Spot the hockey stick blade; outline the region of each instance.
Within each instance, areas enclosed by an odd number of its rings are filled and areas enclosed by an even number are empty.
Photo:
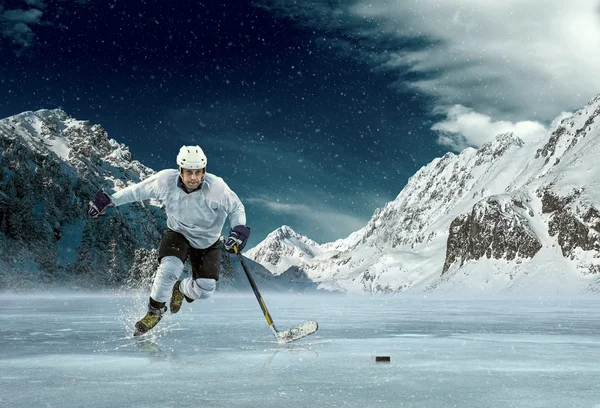
[[[312,334],[316,332],[318,328],[318,322],[310,320],[302,323],[298,326],[289,329],[284,331],[277,331],[276,335],[278,342],[283,343],[291,342],[302,338]]]

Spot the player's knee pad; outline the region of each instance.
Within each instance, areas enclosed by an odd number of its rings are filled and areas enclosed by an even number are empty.
[[[161,260],[158,270],[157,275],[170,280],[177,280],[181,274],[183,270],[184,266],[183,262],[177,257],[173,256],[164,256]]]
[[[208,278],[198,278],[193,281],[191,287],[192,285],[192,292],[194,296],[193,298],[198,299],[204,299],[210,297],[214,292],[216,288],[216,280]]]
[[[183,262],[178,258],[174,256],[166,256],[161,259],[160,264],[153,282],[151,293],[151,297],[156,300],[161,302],[165,302],[171,293],[174,284],[181,274],[184,267]]]

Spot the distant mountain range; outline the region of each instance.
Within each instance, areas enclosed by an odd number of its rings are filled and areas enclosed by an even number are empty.
[[[346,238],[321,245],[283,225],[245,255],[260,286],[279,291],[315,290],[385,293],[410,292],[545,292],[558,293],[599,291],[600,282],[600,96],[550,130],[547,138],[526,144],[513,133],[502,134],[478,149],[468,148],[457,155],[449,153],[420,169],[395,199],[376,211],[367,225]],[[127,147],[109,138],[101,126],[71,118],[60,109],[24,113],[0,120],[0,263],[0,290],[20,288],[61,286],[97,288],[102,287],[148,288],[156,267],[156,248],[166,227],[160,202],[136,203],[111,210],[109,215],[93,221],[84,214],[88,200],[100,187],[112,192],[155,173],[134,159]],[[247,290],[248,286],[236,258],[223,254],[221,289]]]
[[[284,226],[273,232],[261,243],[247,252],[246,256],[267,267],[274,275],[292,273],[300,279],[318,283],[318,289],[391,293],[400,292],[543,292],[558,293],[599,291],[600,280],[600,96],[551,129],[547,138],[526,144],[513,133],[501,134],[478,149],[468,148],[457,155],[450,153],[433,161],[419,170],[395,199],[376,211],[366,226],[344,239],[320,245]]]

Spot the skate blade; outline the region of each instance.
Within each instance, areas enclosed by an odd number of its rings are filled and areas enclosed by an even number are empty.
[[[137,327],[137,326],[138,325],[134,326],[134,331],[133,335],[134,337],[138,337],[143,335],[146,334],[152,330],[150,329],[144,331]]]

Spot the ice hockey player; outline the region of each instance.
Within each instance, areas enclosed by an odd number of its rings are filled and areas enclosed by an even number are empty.
[[[88,214],[94,218],[104,214],[108,207],[154,198],[160,200],[164,205],[167,217],[167,230],[162,239],[158,254],[160,263],[153,281],[147,314],[135,324],[134,336],[142,335],[155,327],[167,310],[166,303],[171,295],[170,306],[171,314],[180,311],[184,297],[188,302],[209,297],[215,291],[218,278],[221,254],[221,232],[227,217],[231,226],[229,236],[224,243],[225,249],[230,252],[234,251],[235,244],[240,252],[245,246],[250,233],[250,228],[246,226],[246,218],[244,206],[236,195],[221,178],[206,172],[207,159],[200,146],[182,146],[177,157],[178,170],[172,169],[163,170],[137,184],[129,186],[111,195],[99,190],[89,203]],[[192,267],[192,277],[179,280],[188,256]]]

